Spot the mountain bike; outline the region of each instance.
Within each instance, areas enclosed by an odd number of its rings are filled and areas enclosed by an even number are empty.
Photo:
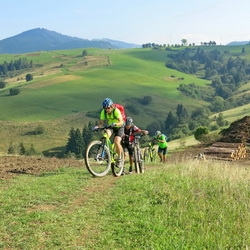
[[[140,138],[144,135],[140,134],[136,134],[134,137],[133,144],[133,156],[135,169],[136,173],[144,173],[145,170],[144,165],[144,160],[142,155],[142,151],[140,147]]]
[[[148,146],[145,148],[144,153],[144,159],[145,163],[152,162],[156,162],[157,154],[157,153],[154,146],[154,142],[151,140],[150,142],[149,140]]]
[[[118,154],[117,154],[115,149],[115,145],[110,139],[107,134],[106,130],[111,127],[107,126],[109,127],[98,128],[97,131],[104,131],[102,136],[100,140],[95,140],[89,143],[86,149],[85,158],[85,163],[88,170],[93,176],[100,177],[104,176],[109,172],[110,168],[111,168],[113,175],[117,177],[122,175],[121,174],[123,173],[124,165],[124,153],[122,150],[121,158],[121,162],[119,167],[117,160],[118,158]]]

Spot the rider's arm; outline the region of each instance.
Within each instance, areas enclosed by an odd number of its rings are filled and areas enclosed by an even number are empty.
[[[121,116],[118,118],[118,122],[115,124],[118,126],[122,126],[124,122]]]
[[[97,126],[100,128],[102,128],[104,123],[104,120],[99,120],[99,122]]]

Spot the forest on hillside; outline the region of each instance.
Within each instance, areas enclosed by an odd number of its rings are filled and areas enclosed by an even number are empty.
[[[240,98],[234,97],[238,92],[240,87],[245,84],[250,80],[250,63],[245,59],[243,59],[239,56],[235,57],[231,56],[227,50],[223,52],[215,49],[210,51],[206,51],[200,48],[185,48],[184,50],[172,52],[168,56],[171,60],[166,63],[166,67],[180,71],[188,74],[192,74],[204,79],[210,80],[212,84],[208,87],[200,87],[193,83],[188,85],[180,84],[179,89],[182,93],[195,99],[204,100],[212,103],[209,107],[211,112],[219,112],[246,104],[250,102],[250,94],[243,94]],[[242,48],[241,54],[244,55],[246,49]]]

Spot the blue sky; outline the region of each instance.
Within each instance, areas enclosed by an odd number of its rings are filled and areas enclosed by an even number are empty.
[[[151,42],[162,44],[170,44],[181,43],[181,39],[185,38],[190,43],[200,44],[200,42],[216,41],[217,44],[226,44],[232,41],[250,41],[250,0],[168,0],[73,0],[69,1],[55,0],[42,0],[38,1],[30,0],[13,0],[11,1],[2,1],[1,5],[0,40],[6,38],[10,37],[34,28],[45,28],[66,35],[78,37],[86,39],[95,39],[108,38],[121,41],[140,44]]]

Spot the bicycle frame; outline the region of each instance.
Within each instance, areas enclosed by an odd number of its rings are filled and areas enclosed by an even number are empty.
[[[148,146],[145,148],[144,153],[144,158],[145,162],[155,162],[156,160],[156,154],[157,154],[155,149],[154,144],[152,141],[149,141]]]
[[[116,154],[115,149],[115,144],[112,142],[111,141],[107,133],[105,128],[103,135],[102,139],[101,137],[102,145],[102,153],[100,154],[104,154],[105,152],[105,144],[108,149],[109,149],[111,157],[111,163],[115,163],[114,156]]]
[[[155,150],[153,142],[149,142],[148,146],[149,145],[150,152],[149,150],[150,154],[150,157],[152,160],[153,156],[153,151]]]

